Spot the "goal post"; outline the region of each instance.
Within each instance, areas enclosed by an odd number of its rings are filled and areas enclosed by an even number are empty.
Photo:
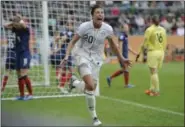
[[[56,70],[51,64],[50,54],[51,52],[51,44],[54,40],[54,36],[53,34],[57,31],[61,32],[66,30],[66,22],[73,22],[73,29],[76,29],[82,22],[90,20],[90,1],[84,1],[86,0],[80,1],[55,1],[51,0],[51,1],[46,0],[20,1],[9,1],[2,0],[1,5],[2,19],[4,23],[10,22],[12,17],[16,14],[21,14],[25,19],[25,21],[30,28],[34,37],[34,42],[32,58],[31,62],[31,66],[28,74],[31,80],[33,87],[33,91],[35,98],[49,98],[54,97],[75,96],[79,96],[84,94],[75,92],[71,94],[61,94],[61,93],[57,86],[59,82],[56,75]],[[9,79],[4,92],[0,95],[3,100],[9,100],[13,99],[17,95],[19,95],[17,84],[17,79],[16,72],[14,71],[9,75]],[[7,43],[6,46],[1,45],[1,80],[6,73],[7,73],[4,65],[5,61],[6,53],[2,53],[3,49],[9,45]],[[11,32],[7,34],[7,31],[3,29],[1,32],[2,38],[7,38],[4,40],[8,40],[9,36],[11,36]],[[100,95],[99,88],[99,81],[96,92],[96,95]],[[69,82],[64,86],[68,87]]]
[[[44,45],[39,47],[42,48],[43,61],[44,67],[44,72],[45,76],[44,74],[45,78],[44,76],[45,81],[45,85],[48,86],[50,85],[50,81],[48,77],[50,77],[49,64],[49,58],[48,60],[50,46],[48,32],[49,34],[48,27],[48,10],[47,1],[42,1],[42,5],[43,21],[43,38],[42,45]]]

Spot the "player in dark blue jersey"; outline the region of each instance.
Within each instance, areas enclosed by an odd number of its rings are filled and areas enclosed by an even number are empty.
[[[73,27],[71,23],[69,22],[67,22],[66,26],[66,30],[61,32],[61,33],[55,36],[55,43],[53,45],[54,52],[53,53],[51,56],[51,60],[52,64],[56,66],[56,74],[59,81],[59,86],[58,86],[62,93],[67,93],[67,92],[64,88],[65,85],[71,78],[73,70],[72,63],[72,58],[70,55],[65,67],[60,68],[60,63],[61,59],[64,59],[66,52],[67,47],[70,41],[71,40],[74,33],[73,32]]]
[[[29,27],[25,24],[20,15],[16,15],[13,19],[12,23],[9,24],[4,27],[10,29],[15,33],[16,40],[15,38],[15,43],[16,61],[16,68],[18,77],[18,81],[20,96],[19,96],[15,99],[20,100],[27,100],[32,99],[32,89],[31,82],[28,76],[28,72],[30,64],[31,57],[30,48],[30,31]],[[29,94],[25,96],[24,93],[24,87],[25,83]]]
[[[15,70],[16,54],[15,51],[15,35],[9,30],[5,30],[6,40],[7,46],[7,50],[6,54],[7,52],[5,64],[6,73],[3,77],[2,82],[1,92],[3,92],[8,81],[9,75],[11,74],[12,70]]]
[[[127,24],[124,24],[123,27],[123,32],[121,32],[121,35],[119,37],[119,46],[123,56],[126,58],[128,58],[129,52],[129,51],[135,55],[136,55],[138,54],[129,47],[128,38],[128,32],[129,28]],[[123,69],[120,69],[115,72],[110,76],[107,77],[107,82],[110,88],[111,84],[112,79],[122,74],[124,74],[125,88],[131,88],[135,86],[130,84],[129,83],[129,72],[128,67],[125,67],[123,71]],[[120,63],[121,68],[123,68],[123,65]]]

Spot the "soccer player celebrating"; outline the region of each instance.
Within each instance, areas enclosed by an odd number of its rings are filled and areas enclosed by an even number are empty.
[[[121,51],[122,51],[122,55],[126,58],[128,58],[128,51],[129,51],[135,55],[137,55],[137,53],[130,48],[128,42],[128,36],[129,28],[127,24],[125,23],[123,24],[123,28],[122,32],[123,31],[119,37],[119,45],[118,45]],[[120,69],[115,72],[110,76],[107,77],[107,82],[110,88],[111,84],[111,80],[116,77],[122,74],[124,74],[125,88],[131,88],[135,86],[130,84],[129,83],[129,75],[128,66],[124,67],[124,70],[123,68],[122,70],[123,66],[120,62],[121,69]]]
[[[12,23],[5,25],[5,28],[11,29],[15,34],[16,38],[15,48],[16,56],[16,67],[18,78],[18,84],[19,88],[20,96],[16,97],[17,100],[27,100],[32,99],[32,89],[31,82],[28,76],[28,71],[30,63],[31,57],[31,55],[30,50],[31,52],[30,45],[30,29],[25,24],[20,15],[16,15],[13,19]],[[24,87],[25,83],[29,94],[25,96],[24,93]]]
[[[159,88],[159,84],[158,71],[162,66],[163,61],[166,48],[167,43],[166,40],[166,30],[162,27],[159,24],[160,20],[158,15],[154,15],[152,18],[153,23],[150,27],[146,29],[144,36],[144,42],[141,47],[140,50],[139,54],[137,55],[136,60],[137,61],[139,57],[141,52],[143,52],[144,49],[147,49],[147,63],[149,67],[150,71],[150,78],[151,82],[150,89],[145,91],[146,94],[152,96],[158,96],[159,94],[160,89]]]
[[[5,65],[6,73],[3,77],[2,82],[1,92],[3,92],[5,88],[8,81],[9,76],[13,70],[15,70],[16,55],[15,50],[15,41],[14,43],[15,39],[15,35],[9,30],[5,30],[6,34],[7,42],[7,52],[6,61]]]
[[[96,126],[101,125],[101,121],[97,118],[96,109],[96,101],[94,92],[96,88],[97,82],[99,77],[99,73],[101,66],[103,62],[104,42],[105,39],[107,38],[110,44],[110,45],[120,61],[120,62],[126,66],[132,64],[129,60],[124,58],[119,51],[116,45],[116,38],[113,34],[113,30],[111,26],[103,22],[104,18],[104,12],[103,8],[98,5],[94,5],[91,10],[92,20],[90,21],[85,22],[80,25],[76,33],[73,37],[69,44],[67,49],[65,58],[61,61],[61,66],[64,66],[67,61],[71,51],[76,43],[77,41],[77,48],[75,53],[74,54],[75,64],[77,65],[79,73],[82,78],[85,84],[80,86],[84,89],[85,94],[87,102],[88,108],[90,112],[93,119],[93,125]]]

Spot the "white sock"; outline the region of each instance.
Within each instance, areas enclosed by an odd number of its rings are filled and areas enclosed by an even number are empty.
[[[96,101],[94,93],[94,91],[90,91],[86,90],[85,93],[87,104],[89,110],[92,117],[93,118],[97,117],[96,111],[95,107],[96,109]]]

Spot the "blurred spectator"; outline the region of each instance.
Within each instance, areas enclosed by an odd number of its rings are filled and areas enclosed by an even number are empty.
[[[125,0],[122,2],[124,7],[127,8],[131,7],[130,6],[130,1],[126,0]]]
[[[129,24],[130,29],[129,33],[133,35],[134,34],[143,34],[145,29],[149,26],[151,25],[151,20],[150,16],[156,13],[160,15],[161,19],[161,25],[164,26],[167,31],[168,34],[177,34],[177,30],[182,32],[182,28],[177,25],[179,21],[177,21],[175,20],[179,18],[183,19],[181,22],[184,22],[184,14],[182,14],[182,6],[179,4],[182,4],[182,1],[135,1],[124,1],[123,0],[122,5],[118,4],[115,1],[112,6],[112,8],[110,5],[108,6],[109,10],[107,9],[106,17],[108,17],[107,20],[108,18],[107,22],[111,24],[114,29],[114,30],[118,30],[123,21]],[[113,8],[116,7],[116,9],[120,9],[118,10],[120,11],[114,11],[117,13],[112,12],[111,8],[112,9]],[[118,12],[121,14],[119,15],[118,16]],[[105,7],[106,9],[106,4]]]
[[[156,3],[156,1],[149,1],[149,7],[154,8],[157,6]]]
[[[160,24],[166,29],[167,33],[171,33],[171,31],[173,24],[171,20],[173,20],[171,18],[173,17],[166,17],[168,18],[164,17],[163,17]]]
[[[145,21],[144,20],[143,16],[141,14],[137,14],[139,15],[136,15],[135,20],[136,24],[138,27],[138,31],[139,33],[137,34],[142,34],[144,30]]]
[[[152,19],[151,16],[147,15],[149,16],[146,16],[145,23],[145,29],[149,27],[152,23]]]
[[[148,8],[148,1],[140,1],[140,7],[143,8]]]
[[[180,36],[184,36],[184,30],[185,32],[184,27],[185,26],[181,26],[177,28],[177,35]]]
[[[184,22],[182,18],[179,17],[177,20],[177,24],[176,22],[177,26],[177,27],[181,27],[184,26]]]
[[[159,1],[157,6],[160,8],[165,8],[165,3],[163,1]]]
[[[177,26],[177,30],[176,34],[180,36],[184,36],[184,28],[185,26],[183,21],[182,18],[179,17],[176,24]]]
[[[127,17],[124,13],[120,13],[122,14],[120,15],[118,21],[121,25],[123,22],[130,23],[130,20],[128,19],[128,15]]]
[[[116,6],[118,5],[113,5],[115,6],[111,8],[111,14],[114,16],[118,16],[120,13],[120,11],[118,7]]]
[[[113,3],[113,1],[105,0],[105,5],[112,5]]]
[[[56,31],[61,31],[65,30],[64,26],[66,23],[66,21],[70,21],[75,25],[73,26],[78,26],[81,22],[86,20],[88,15],[89,15],[88,11],[80,10],[87,6],[88,9],[88,4],[94,4],[98,3],[104,6],[105,10],[105,15],[107,22],[113,26],[115,30],[119,30],[121,22],[125,22],[129,24],[130,29],[129,33],[133,35],[134,34],[143,34],[145,28],[149,26],[151,22],[150,16],[156,13],[160,15],[161,19],[161,23],[167,30],[168,34],[173,34],[182,33],[183,29],[182,25],[185,21],[184,14],[184,0],[178,1],[131,1],[127,0],[121,1],[110,1],[108,0],[98,1],[93,0],[88,3],[88,0],[86,5],[81,1],[70,1],[66,2],[62,1],[58,2],[56,1],[52,1],[48,2],[48,11],[49,17],[48,22],[49,26],[49,32],[50,36],[53,36],[53,31],[58,30]],[[41,11],[41,5],[37,2],[32,2],[26,1],[22,2],[18,1],[2,1],[1,6],[3,14],[3,19],[8,21],[11,18],[8,16],[17,13],[24,13],[25,16],[29,16],[29,25],[30,25],[37,30],[37,34],[41,35],[42,27],[42,17],[41,13],[34,13]],[[36,11],[28,11],[33,9]],[[179,19],[181,17],[182,21]],[[30,10],[29,7],[32,7]]]

